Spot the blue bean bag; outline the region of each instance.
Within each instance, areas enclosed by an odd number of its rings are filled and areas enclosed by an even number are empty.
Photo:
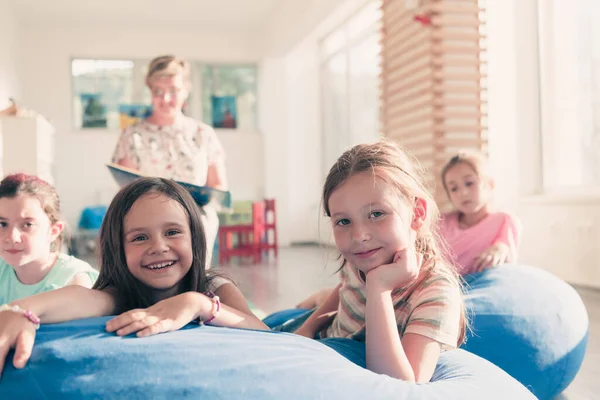
[[[470,314],[471,329],[462,348],[487,360],[500,367],[525,386],[541,400],[552,399],[563,391],[572,382],[582,363],[587,346],[589,321],[585,307],[579,295],[571,286],[549,273],[534,267],[514,265],[505,265],[477,274],[466,276],[465,301]],[[276,330],[291,332],[298,328],[312,311],[292,309],[275,313],[264,319],[265,323]]]
[[[552,399],[563,391],[573,380],[580,368],[586,351],[589,331],[589,321],[585,307],[578,293],[568,284],[542,269],[519,265],[504,265],[479,274],[467,276],[466,301],[471,313],[472,331],[463,348],[497,365],[528,388],[541,400]]]
[[[291,334],[189,325],[181,330],[142,339],[131,337],[122,338],[104,332],[105,317],[44,326],[40,328],[30,361],[23,370],[15,370],[8,361],[0,384],[0,399],[120,399],[141,398],[164,399],[192,398],[205,399],[380,399],[408,400],[437,399],[450,400],[513,399],[533,400],[531,393],[502,370],[481,358],[463,350],[442,353],[431,384],[415,384],[376,374],[364,369],[364,346],[360,343],[343,339],[334,339],[323,343]]]

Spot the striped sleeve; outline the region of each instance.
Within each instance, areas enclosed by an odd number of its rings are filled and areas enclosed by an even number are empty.
[[[208,285],[209,289],[213,292],[215,292],[223,285],[228,283],[236,285],[231,281],[231,280],[224,277],[218,276],[213,276],[210,280]]]
[[[456,348],[461,328],[461,312],[462,304],[460,288],[453,285],[446,279],[438,276],[432,278],[424,283],[423,287],[416,293],[411,296],[410,301],[412,310],[404,328],[404,334],[409,333],[418,334],[429,338],[442,344],[442,350]]]

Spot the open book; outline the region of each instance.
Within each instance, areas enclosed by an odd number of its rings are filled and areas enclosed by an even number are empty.
[[[175,181],[189,191],[196,203],[202,206],[206,205],[210,203],[221,210],[230,210],[232,206],[231,195],[229,191],[224,191],[205,186],[200,186],[185,182],[179,181]],[[139,172],[139,171],[119,165],[110,162],[107,166],[118,184],[122,187],[132,182],[136,179],[145,176]]]

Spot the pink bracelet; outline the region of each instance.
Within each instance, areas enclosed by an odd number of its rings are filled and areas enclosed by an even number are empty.
[[[212,300],[215,305],[216,303],[216,309],[210,318],[209,318],[205,321],[202,322],[205,324],[207,324],[213,321],[216,317],[220,310],[220,301],[219,296],[215,295],[212,291],[209,291],[204,294]]]
[[[31,322],[35,325],[36,329],[39,329],[40,325],[40,321],[39,317],[30,310],[25,310],[18,306],[19,305],[13,305],[5,304],[1,306],[0,307],[0,312],[5,311],[10,311],[14,312],[21,313]]]

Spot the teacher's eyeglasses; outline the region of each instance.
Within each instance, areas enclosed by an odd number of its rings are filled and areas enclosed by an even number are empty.
[[[172,87],[171,88],[164,90],[166,89],[158,88],[152,88],[150,89],[152,97],[163,97],[167,94],[168,94],[172,97],[177,96],[183,89],[184,88]]]

